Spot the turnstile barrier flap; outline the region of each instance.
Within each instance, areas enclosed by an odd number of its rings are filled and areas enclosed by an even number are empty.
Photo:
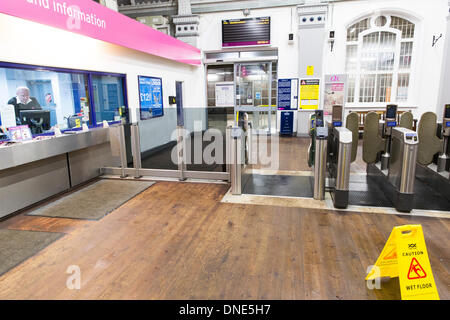
[[[407,128],[408,129],[413,130],[413,121],[414,121],[412,112],[407,111],[409,112],[404,112],[400,117],[399,127]]]
[[[358,115],[356,112],[353,112],[349,113],[346,119],[346,128],[350,130],[352,133],[352,143],[351,158],[351,162],[353,162],[356,160],[357,154],[359,135],[359,120]]]
[[[377,157],[379,153],[385,150],[385,143],[386,139],[383,139],[379,134],[379,117],[378,113],[374,112],[370,112],[366,115],[364,124],[363,145],[363,160],[367,163],[373,163],[377,161]]]
[[[432,163],[434,155],[442,150],[444,141],[436,136],[437,128],[437,117],[435,113],[431,112],[425,112],[421,117],[418,128],[418,135],[419,141],[417,162],[423,165],[428,165]]]

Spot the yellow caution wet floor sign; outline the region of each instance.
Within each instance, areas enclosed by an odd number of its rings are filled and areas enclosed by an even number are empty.
[[[374,266],[366,277],[366,280],[372,280],[378,277],[399,277],[401,296],[403,300],[439,300],[438,292],[436,287],[431,268],[421,225],[406,225],[394,227],[383,249]]]

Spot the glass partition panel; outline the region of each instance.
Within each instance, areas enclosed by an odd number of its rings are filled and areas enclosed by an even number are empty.
[[[174,107],[164,108],[163,116],[138,121],[140,140],[141,160],[142,168],[149,169],[155,169],[178,170],[177,149],[177,109]],[[140,119],[139,114],[137,119]]]
[[[185,122],[185,126],[188,136],[186,142],[187,156],[186,160],[187,166],[187,170],[194,171],[226,172],[226,128],[228,115],[232,119],[233,114],[227,115],[225,108],[223,113],[209,114],[207,108],[198,108],[188,107],[184,108]]]

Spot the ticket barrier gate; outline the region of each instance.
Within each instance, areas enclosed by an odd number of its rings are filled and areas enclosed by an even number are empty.
[[[336,173],[332,190],[337,192],[338,196],[334,197],[336,207],[341,208],[347,207],[348,203],[348,192],[349,170],[351,158],[352,140],[352,134],[347,128],[335,127],[333,132],[329,131],[328,127],[323,120],[323,111],[317,110],[312,118],[311,125],[311,133],[312,137],[311,144],[309,151],[310,156],[308,161],[314,168],[314,180],[313,195],[314,199],[321,200],[325,199],[326,180],[328,165],[328,161],[337,161],[332,167],[332,171]],[[231,193],[234,195],[240,195],[246,180],[244,172],[247,160],[246,156],[248,145],[244,142],[249,133],[235,125],[231,130],[231,165]],[[336,150],[333,157],[329,157],[328,152],[328,147],[329,143]],[[330,143],[329,139],[332,135],[336,142]],[[342,120],[339,124],[335,124],[341,126]],[[330,136],[329,132],[333,133]],[[307,188],[311,187],[308,184]]]
[[[366,115],[364,126],[363,143],[363,159],[367,164],[367,175],[373,178],[380,184],[390,184],[389,192],[386,195],[391,201],[396,209],[401,212],[409,212],[413,209],[414,203],[414,188],[416,164],[418,149],[419,138],[417,133],[409,129],[401,127],[394,127],[387,124],[388,119],[395,118],[392,113],[386,116],[386,121],[383,130],[383,138],[379,133],[379,116],[376,112],[371,112]],[[389,114],[389,105],[386,110]],[[385,151],[389,147],[390,152]],[[389,139],[389,144],[385,141]]]
[[[431,187],[435,194],[438,194],[442,197],[447,199],[450,204],[450,170],[449,151],[448,147],[450,134],[450,104],[445,105],[442,125],[438,126],[436,113],[431,112],[427,112],[423,114],[420,120],[418,128],[419,144],[419,152],[417,162],[416,175],[417,179]]]
[[[346,208],[348,205],[349,193],[350,165],[356,156],[352,158],[353,143],[353,132],[342,126],[343,122],[342,120],[343,110],[342,106],[334,105],[332,115],[332,123],[323,124],[323,114],[321,110],[317,110],[311,118],[310,129],[311,143],[309,153],[310,153],[309,162],[310,166],[314,166],[314,199],[320,200],[324,199],[326,184],[326,177],[328,173],[329,181],[328,189],[332,196],[334,207],[339,208]]]
[[[352,133],[349,129],[342,127],[333,127],[329,139],[328,165],[329,181],[329,185],[333,201],[334,207],[339,208],[347,208],[349,200],[350,167],[352,155],[352,139],[353,141]]]

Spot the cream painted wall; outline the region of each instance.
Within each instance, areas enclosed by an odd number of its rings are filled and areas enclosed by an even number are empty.
[[[278,73],[280,78],[289,78],[298,76],[298,66],[297,31],[298,19],[296,7],[282,7],[277,8],[250,10],[250,14],[247,18],[267,16],[271,16],[271,47],[277,47],[279,56]],[[222,39],[221,38],[221,24],[222,20],[227,19],[246,18],[243,14],[242,11],[225,11],[227,12],[204,14],[200,14],[200,31],[199,48],[205,51],[212,50],[221,50]],[[294,33],[294,43],[288,44],[288,33]]]
[[[447,0],[356,0],[352,1],[339,1],[330,3],[325,31],[336,30],[336,39],[332,53],[326,38],[324,42],[324,51],[323,70],[324,74],[335,73],[344,73],[346,48],[345,49],[346,27],[360,17],[382,10],[387,12],[391,10],[408,14],[414,17],[416,23],[416,34],[417,40],[413,60],[415,66],[410,103],[407,107],[414,107],[415,118],[419,118],[424,111],[439,111],[438,98],[446,31],[446,19],[449,9]],[[296,6],[264,9],[250,9],[251,13],[248,17],[271,16],[271,47],[278,47],[279,57],[279,78],[298,77],[298,45],[297,41],[298,27],[298,18]],[[219,13],[200,14],[200,38],[199,42],[201,50],[221,50],[221,19],[244,18],[242,11],[227,11]],[[438,36],[442,33],[442,37],[433,48],[431,47],[433,35]],[[287,38],[290,32],[294,33],[295,44],[289,44]]]
[[[414,111],[415,117],[419,118],[421,114],[427,111],[439,111],[438,100],[439,86],[444,48],[444,41],[446,30],[446,18],[448,14],[448,0],[431,0],[427,1],[417,0],[397,0],[385,1],[364,0],[362,1],[354,1],[338,2],[330,5],[327,26],[327,30],[335,30],[336,39],[332,53],[328,46],[324,60],[324,68],[327,73],[345,73],[345,49],[346,28],[361,16],[378,12],[400,12],[410,16],[415,19],[416,27],[415,31],[416,43],[413,54],[413,63],[416,70],[413,70],[414,78],[410,92],[411,98],[409,106],[418,107]],[[433,35],[438,36],[442,33],[442,37],[432,48],[432,41]]]

